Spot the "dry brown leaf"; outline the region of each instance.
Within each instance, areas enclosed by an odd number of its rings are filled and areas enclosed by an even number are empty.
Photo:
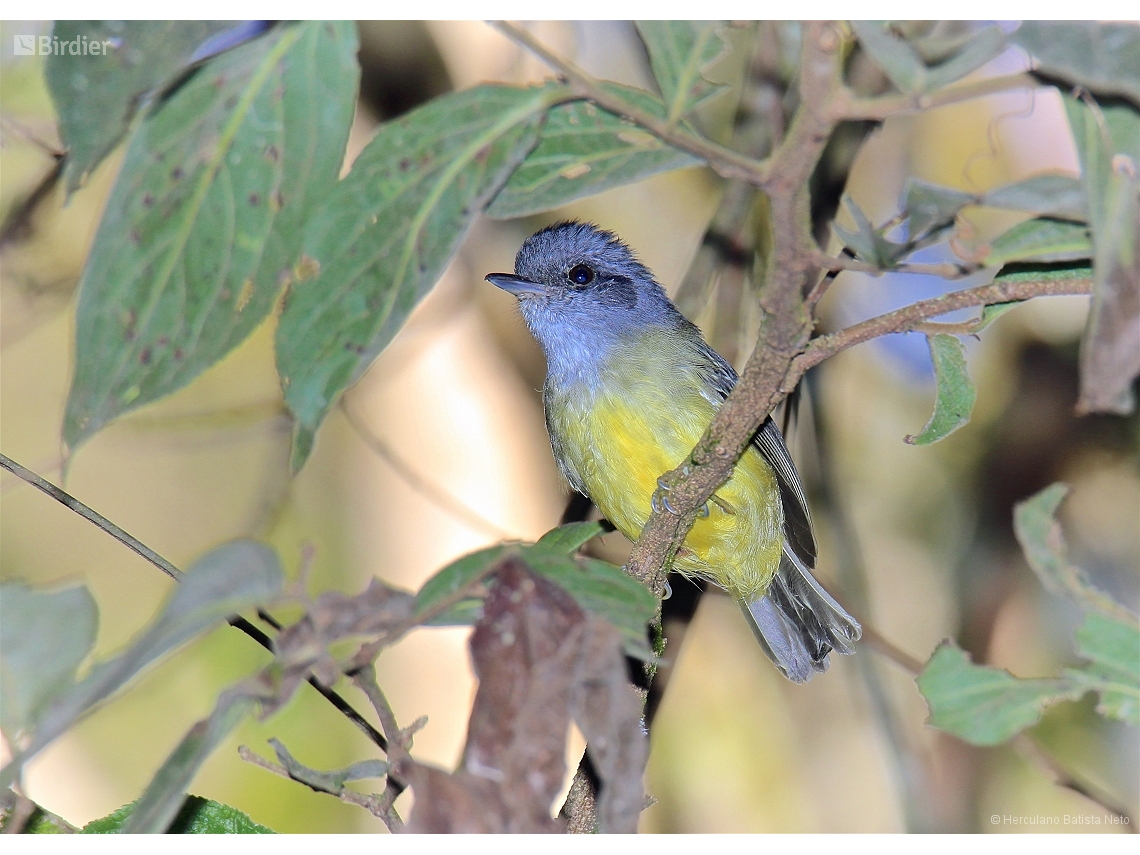
[[[621,636],[613,626],[597,616],[590,615],[577,668],[573,716],[586,739],[588,752],[601,783],[596,806],[599,833],[636,833],[639,815],[645,806],[645,793],[642,779],[648,757],[648,741],[642,721],[642,703],[628,681],[625,658],[621,651]]]
[[[600,771],[599,831],[634,831],[645,801],[641,780],[647,755],[647,741],[641,726],[641,703],[627,680],[621,634],[605,620],[583,611],[565,591],[542,577],[532,574],[521,559],[513,556],[502,562],[469,646],[480,685],[473,705],[462,769],[454,774],[411,762],[403,775],[416,793],[408,830],[426,832],[565,832],[565,820],[551,818],[552,803],[565,777],[564,752],[572,712],[587,735],[593,760]]]

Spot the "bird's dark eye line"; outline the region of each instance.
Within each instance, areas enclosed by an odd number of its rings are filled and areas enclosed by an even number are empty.
[[[593,269],[584,264],[578,264],[569,270],[567,277],[572,283],[581,286],[587,285],[593,280],[595,275]]]

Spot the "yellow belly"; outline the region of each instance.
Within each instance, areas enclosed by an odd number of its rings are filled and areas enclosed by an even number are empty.
[[[639,384],[597,394],[589,407],[562,407],[561,417],[553,417],[550,426],[559,432],[562,451],[572,470],[578,473],[598,509],[628,538],[635,541],[649,516],[658,477],[681,464],[711,421],[715,409],[696,389],[681,382],[666,387],[655,384]],[[775,474],[756,449],[751,447],[740,460],[731,479],[716,492],[716,500],[709,503],[709,517],[697,519],[684,544],[688,551],[679,555],[674,568],[686,574],[708,578],[737,597],[750,601],[763,594],[778,567],[782,543],[782,510]]]

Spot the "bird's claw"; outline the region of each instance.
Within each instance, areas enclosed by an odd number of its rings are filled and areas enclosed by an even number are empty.
[[[663,475],[657,479],[658,490],[654,492],[651,501],[651,506],[654,512],[660,513],[663,509],[673,516],[679,516],[679,512],[674,509],[669,502],[666,495],[670,488]]]

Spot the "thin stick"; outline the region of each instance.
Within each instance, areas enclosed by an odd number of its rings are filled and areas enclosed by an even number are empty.
[[[183,573],[171,563],[137,539],[99,513],[90,508],[60,488],[42,478],[0,452],[0,466],[53,498],[106,532],[152,564],[178,583],[182,581]]]
[[[1030,74],[1023,72],[986,78],[976,82],[944,89],[928,94],[902,94],[860,98],[845,87],[833,107],[839,118],[853,120],[882,120],[897,114],[935,108],[1014,90],[1038,88],[1043,85]]]
[[[403,822],[396,813],[385,795],[360,793],[344,787],[334,793],[305,784],[315,791],[331,795],[346,803],[362,807],[384,822],[391,832],[395,833],[403,829]],[[243,760],[284,778],[302,783],[307,783],[292,776],[286,768],[264,758],[243,745],[238,748],[239,757]]]
[[[959,309],[1003,303],[1024,301],[1039,296],[1086,295],[1092,291],[1092,277],[1062,277],[1031,280],[1006,280],[979,287],[950,292],[939,297],[921,301],[813,340],[802,353],[793,359],[782,388],[789,391],[807,370],[842,351],[860,343],[888,334],[915,330],[929,323],[929,319]]]
[[[183,581],[184,573],[166,559],[118,526],[65,491],[0,453],[0,466],[83,517],[137,553],[177,582]],[[367,735],[371,741],[383,750],[387,752],[387,740],[345,700],[336,692],[324,686],[310,674],[306,680],[339,711]],[[273,653],[273,643],[265,633],[240,616],[232,616],[227,619],[229,624],[238,629],[269,651]],[[272,625],[281,625],[265,612],[261,615]]]
[[[1090,782],[1082,780],[1066,769],[1026,733],[1020,733],[1010,743],[1022,756],[1047,774],[1056,785],[1073,791],[1100,806],[1108,812],[1121,819],[1121,824],[1131,833],[1138,833],[1135,820],[1125,808],[1118,806],[1113,798]]]
[[[571,62],[553,52],[518,25],[504,21],[491,21],[490,25],[518,44],[530,51],[548,65],[566,78],[577,93],[607,110],[630,120],[649,131],[666,143],[695,155],[706,161],[712,169],[725,178],[742,180],[757,186],[764,186],[768,176],[767,161],[758,161],[685,130],[679,125],[635,107],[603,86],[600,82]]]
[[[339,406],[358,438],[374,453],[390,465],[395,472],[411,487],[443,510],[474,529],[499,539],[515,539],[514,535],[485,518],[449,493],[423,477],[385,442],[366,428],[346,402],[346,398],[342,396]]]

